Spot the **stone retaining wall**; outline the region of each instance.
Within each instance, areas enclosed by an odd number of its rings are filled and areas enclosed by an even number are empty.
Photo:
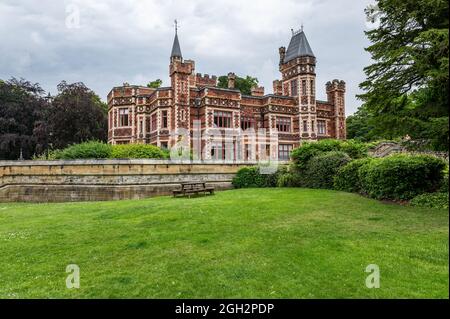
[[[75,160],[71,161],[0,161],[0,202],[12,202],[16,201],[41,202],[85,201],[102,200],[135,199],[168,194],[182,182],[203,181],[219,190],[231,188],[231,181],[238,169],[244,166],[254,165],[254,163],[235,162],[220,164],[197,162],[184,163],[161,160]]]

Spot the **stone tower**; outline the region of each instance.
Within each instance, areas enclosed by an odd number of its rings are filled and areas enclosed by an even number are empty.
[[[317,115],[316,104],[316,75],[315,73],[316,59],[307,39],[302,27],[299,31],[292,31],[292,36],[287,50],[283,47],[279,48],[280,60],[279,68],[282,75],[282,89],[283,95],[292,96],[296,98],[299,110],[299,124],[300,140],[317,140],[317,123],[316,119]]]
[[[346,131],[345,108],[345,92],[346,88],[345,86],[345,82],[341,80],[334,79],[333,81],[326,83],[326,87],[327,97],[328,102],[334,105],[334,111],[335,121],[334,125],[335,129],[335,139],[346,139]]]
[[[175,35],[170,58],[170,69],[169,73],[171,78],[172,96],[173,101],[172,106],[171,126],[175,133],[182,129],[190,130],[190,109],[189,105],[190,97],[190,92],[189,88],[192,83],[192,79],[195,78],[195,66],[194,61],[188,60],[183,61],[177,33],[177,27],[175,27]],[[173,135],[171,145],[177,142],[177,137]],[[188,146],[191,141],[187,141]]]

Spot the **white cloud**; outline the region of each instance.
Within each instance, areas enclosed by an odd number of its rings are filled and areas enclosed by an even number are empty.
[[[354,95],[359,93],[358,85],[364,78],[363,67],[369,64],[369,55],[362,49],[368,44],[363,33],[366,23],[363,9],[371,1],[331,0],[261,0],[257,1],[217,0],[164,1],[124,0],[74,0],[58,1],[54,0],[30,1],[3,0],[0,4],[0,36],[2,43],[0,50],[0,78],[22,77],[41,84],[43,88],[54,93],[59,82],[64,79],[69,82],[82,81],[105,99],[108,92],[113,86],[126,82],[141,84],[159,77],[168,85],[168,65],[173,36],[173,21],[176,17],[180,23],[179,34],[183,57],[195,60],[198,72],[220,75],[233,71],[240,75],[255,75],[268,92],[272,92],[272,79],[279,78],[278,65],[278,47],[289,45],[291,27],[298,29],[303,21],[308,39],[317,58],[318,98],[325,98],[324,84],[335,77],[347,81],[347,114],[354,112],[359,104]],[[67,28],[67,5],[75,6],[79,11],[79,28]]]

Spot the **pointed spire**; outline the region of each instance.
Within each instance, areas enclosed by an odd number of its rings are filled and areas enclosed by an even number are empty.
[[[175,35],[171,53],[171,58],[175,57],[180,58],[182,58],[182,56],[179,42],[177,34],[178,27],[178,23],[176,19],[174,22],[175,28]]]
[[[309,44],[305,34],[303,30],[303,23],[301,29],[295,32],[293,32],[284,60],[285,63],[295,58],[302,56],[308,56],[315,57],[313,52]]]

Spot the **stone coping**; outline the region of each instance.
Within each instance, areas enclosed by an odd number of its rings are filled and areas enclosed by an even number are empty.
[[[250,161],[213,161],[191,160],[167,160],[145,159],[109,159],[105,160],[88,159],[84,160],[28,160],[18,161],[20,160],[12,161],[0,161],[0,167],[17,166],[54,166],[77,165],[252,165],[265,164],[264,162]],[[284,164],[289,163],[286,161],[278,161],[278,164]]]

